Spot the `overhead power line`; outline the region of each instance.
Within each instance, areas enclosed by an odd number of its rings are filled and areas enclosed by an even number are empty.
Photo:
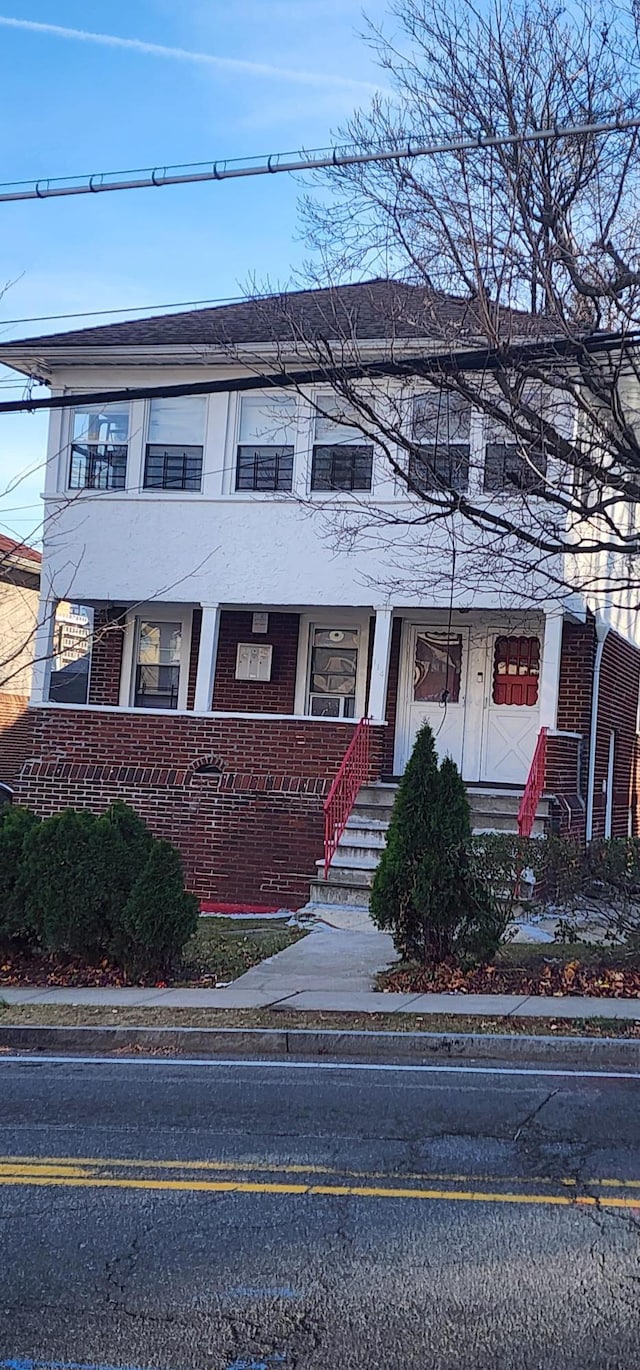
[[[182,308],[194,308],[206,305],[218,305],[230,303],[239,303],[247,299],[246,295],[231,296],[139,306],[125,306],[117,308],[51,314],[44,316],[27,316],[19,318],[7,319],[0,318],[0,329],[10,325],[40,322],[58,321],[68,319],[101,317],[112,315],[132,312],[137,313],[155,310],[166,310]]]
[[[565,126],[555,125],[508,134],[496,133],[457,138],[436,144],[409,140],[393,147],[382,147],[368,151],[358,151],[356,145],[272,154],[259,160],[233,159],[113,172],[99,172],[87,177],[46,178],[31,182],[13,182],[0,185],[0,202],[43,199],[181,184],[224,180],[282,173],[290,173],[392,160],[396,161],[453,152],[472,151],[516,144],[532,143],[579,136],[596,136],[640,128],[640,116]]]
[[[429,353],[394,361],[384,360],[337,366],[319,366],[289,371],[258,373],[243,377],[102,390],[0,402],[0,414],[73,408],[77,405],[99,405],[157,398],[174,398],[252,390],[289,388],[350,380],[383,377],[419,377],[432,379],[463,371],[490,371],[522,361],[556,361],[562,357],[569,361],[582,353],[609,352],[640,344],[640,329],[626,334],[597,334],[581,340],[554,339],[506,345],[500,349],[478,348],[455,352],[450,349],[441,353]]]

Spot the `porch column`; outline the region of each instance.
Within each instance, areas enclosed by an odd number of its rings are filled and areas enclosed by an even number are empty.
[[[384,721],[385,717],[391,641],[393,609],[386,607],[375,609],[375,623],[368,707],[368,712],[374,721]]]
[[[218,643],[220,616],[220,604],[203,605],[194,702],[194,712],[209,712],[212,708],[213,691]]]
[[[540,704],[539,725],[554,730],[557,726],[558,695],[563,625],[563,611],[554,609],[545,616],[545,626],[540,678],[539,697]]]
[[[34,705],[48,702],[54,640],[54,634],[57,600],[46,596],[40,598],[37,624],[34,635],[34,650],[32,674],[32,682],[30,702]]]

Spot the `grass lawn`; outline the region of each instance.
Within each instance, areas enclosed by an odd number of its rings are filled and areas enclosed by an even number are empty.
[[[184,949],[183,964],[171,981],[175,985],[213,986],[217,983],[231,981],[263,960],[278,953],[299,940],[305,933],[300,929],[288,926],[286,919],[257,920],[208,917],[200,917],[197,931]]]
[[[263,1028],[359,1031],[377,1031],[447,1033],[456,1035],[472,1033],[511,1035],[542,1035],[546,1036],[640,1038],[640,1003],[637,1020],[578,1019],[546,1018],[504,1018],[457,1015],[392,1013],[366,1014],[292,1011],[268,1009],[259,1010],[142,1008],[38,1005],[3,1006],[0,996],[0,1026],[96,1026],[228,1028]]]
[[[214,987],[218,984],[226,984],[263,960],[286,948],[306,934],[301,929],[287,926],[287,918],[268,920],[234,920],[230,918],[200,917],[196,933],[185,946],[182,961],[164,983],[174,986]],[[36,986],[59,987],[118,987],[128,983],[118,968],[105,961],[98,966],[91,966],[78,960],[66,962],[51,955],[30,955],[13,951],[0,960],[0,1000],[3,987]],[[155,985],[154,977],[132,983]]]

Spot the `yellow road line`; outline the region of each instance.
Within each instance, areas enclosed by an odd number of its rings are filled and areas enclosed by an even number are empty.
[[[98,1170],[123,1169],[192,1172],[225,1172],[238,1173],[335,1176],[362,1180],[389,1179],[388,1171],[365,1171],[315,1164],[266,1162],[258,1159],[229,1161],[212,1159],[200,1160],[182,1160],[86,1157],[49,1157],[5,1156],[0,1159],[0,1175],[7,1166],[13,1173],[17,1167],[40,1165],[57,1170],[69,1168],[84,1168],[88,1166]],[[508,1184],[553,1185],[575,1188],[578,1182],[572,1177],[478,1175],[471,1177],[467,1174],[424,1172],[402,1172],[402,1180],[438,1181],[444,1184],[467,1184],[470,1179],[485,1184],[503,1183]],[[612,1178],[587,1178],[582,1183],[588,1187],[640,1188],[640,1179]]]
[[[86,1176],[76,1178],[61,1175],[29,1174],[25,1172],[0,1177],[0,1186],[21,1186],[117,1189],[163,1192],[296,1195],[465,1202],[489,1202],[570,1207],[593,1207],[599,1205],[618,1209],[639,1208],[640,1201],[634,1198],[571,1196],[563,1194],[541,1194],[467,1190],[426,1189],[403,1187],[359,1186],[237,1181],[191,1180],[172,1180]]]

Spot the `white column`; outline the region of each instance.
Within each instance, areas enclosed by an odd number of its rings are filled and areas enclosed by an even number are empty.
[[[376,721],[384,721],[385,717],[387,689],[389,668],[393,613],[391,607],[376,608],[373,651],[372,655],[368,713]]]
[[[39,603],[37,627],[34,636],[34,649],[31,696],[31,703],[35,705],[48,702],[50,681],[57,600],[43,595]]]
[[[211,712],[218,642],[220,615],[220,606],[202,604],[202,618],[195,691],[194,712]]]
[[[554,609],[546,615],[541,667],[539,705],[539,725],[554,730],[557,726],[558,695],[563,625],[563,610]]]

